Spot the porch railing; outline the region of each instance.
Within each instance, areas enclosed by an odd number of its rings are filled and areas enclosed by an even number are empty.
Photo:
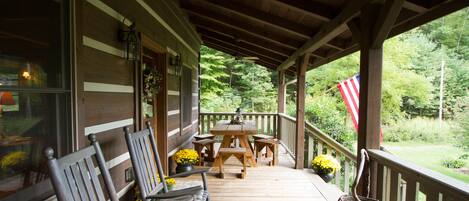
[[[384,151],[378,150],[369,150],[370,160],[378,166],[377,189],[377,195],[380,200],[385,201],[394,201],[398,200],[413,201],[419,200],[436,201],[453,201],[466,200],[469,196],[469,188],[467,184],[448,177],[439,173],[414,165]],[[348,194],[355,175],[356,159],[356,155],[350,151],[345,147],[311,124],[307,122],[305,124],[305,167],[311,167],[310,161],[319,154],[329,154],[336,158],[341,164],[341,171],[336,173],[335,178],[332,183],[344,192]],[[243,119],[253,120],[257,123],[259,132],[277,137],[293,158],[295,158],[296,134],[296,119],[281,113],[248,113],[243,115]],[[220,120],[233,119],[235,113],[200,113],[200,127],[202,133],[209,133],[209,130]]]
[[[378,165],[377,188],[377,196],[379,200],[386,201],[402,200],[409,201],[423,200],[430,201],[450,201],[469,200],[469,185],[449,177],[425,168],[414,165],[386,152],[379,150],[368,150],[370,159],[373,163]]]
[[[305,167],[311,167],[311,162],[314,157],[321,154],[329,154],[335,157],[341,164],[341,171],[336,172],[335,179],[331,182],[344,192],[348,193],[354,177],[356,164],[356,156],[345,147],[306,121],[305,128]],[[285,146],[292,152],[290,152],[293,157],[296,155],[295,151],[296,129],[295,131],[296,119],[284,114],[279,113],[279,138],[284,146]]]
[[[258,128],[258,133],[260,133],[277,137],[277,113],[246,113],[242,115],[244,120],[251,120],[255,121]],[[209,133],[210,129],[215,126],[216,122],[222,120],[231,120],[235,117],[235,113],[215,113],[200,113],[199,115],[201,134]]]

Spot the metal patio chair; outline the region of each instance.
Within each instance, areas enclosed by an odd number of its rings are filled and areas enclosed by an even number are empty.
[[[95,158],[103,179],[110,201],[119,201],[117,194],[108,170],[105,165],[105,160],[98,142],[97,142],[95,134],[90,134],[88,137],[92,145],[75,152],[67,155],[58,159],[54,158],[54,150],[49,147],[45,149],[44,153],[46,157],[52,183],[59,201],[106,201],[105,196],[93,163],[93,158]]]
[[[147,129],[133,133],[130,132],[128,127],[124,127],[125,136],[130,155],[138,186],[139,186],[141,198],[143,200],[162,200],[166,199],[171,200],[209,200],[209,196],[206,175],[210,168],[196,169],[192,171],[177,174],[170,176],[170,178],[183,177],[195,174],[201,174],[203,182],[203,186],[196,186],[170,191],[168,191],[162,167],[158,153],[153,130],[148,122],[146,123]],[[160,178],[160,182],[158,182],[158,177]]]

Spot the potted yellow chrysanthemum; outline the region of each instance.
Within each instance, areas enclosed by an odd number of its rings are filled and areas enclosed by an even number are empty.
[[[335,158],[330,155],[320,155],[316,157],[315,157],[312,162],[312,167],[315,172],[326,182],[330,182],[332,179],[335,172],[340,170],[340,164]]]
[[[176,171],[176,173],[180,173],[188,171],[190,171],[194,168],[191,166],[197,163],[199,158],[198,154],[195,150],[189,149],[183,149],[176,152],[176,153],[173,158],[177,164]]]

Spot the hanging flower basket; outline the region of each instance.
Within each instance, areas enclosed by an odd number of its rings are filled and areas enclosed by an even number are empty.
[[[152,99],[153,97],[154,96],[158,94],[161,89],[161,82],[163,78],[162,74],[158,71],[154,69],[145,69],[143,72],[143,89],[144,97],[147,99]]]

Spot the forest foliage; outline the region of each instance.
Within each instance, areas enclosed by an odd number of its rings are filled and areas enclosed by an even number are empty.
[[[469,91],[469,7],[444,17],[400,35],[387,40],[384,45],[382,96],[382,118],[385,140],[390,141],[421,140],[435,141],[443,139],[449,139],[448,135],[457,136],[462,140],[458,140],[461,146],[468,148],[469,134]],[[276,73],[255,64],[238,59],[232,56],[203,46],[201,52],[201,103],[202,111],[209,112],[232,112],[239,106],[246,112],[276,112],[277,102],[277,77]],[[359,51],[348,56],[322,66],[307,73],[307,79],[306,116],[307,120],[340,142],[350,147],[355,139],[355,133],[344,103],[336,86],[341,81],[349,78],[358,73],[359,69]],[[437,120],[439,109],[440,75],[442,62],[445,62],[444,85],[444,128],[430,134],[418,134],[418,130],[429,124],[438,124]],[[287,112],[292,115],[295,113],[295,91],[290,89],[288,93]],[[413,133],[408,135],[404,133]]]

